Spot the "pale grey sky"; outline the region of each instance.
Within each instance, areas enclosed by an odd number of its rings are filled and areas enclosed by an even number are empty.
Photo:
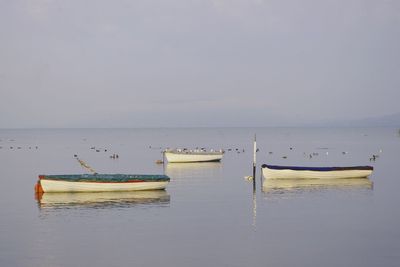
[[[161,0],[35,0],[0,0],[0,128],[25,127],[132,127],[219,126],[266,126],[328,120],[355,119],[400,112],[400,1],[394,0]]]

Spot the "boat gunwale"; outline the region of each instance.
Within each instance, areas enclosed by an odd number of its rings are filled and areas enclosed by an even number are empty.
[[[84,179],[78,180],[74,180],[56,179],[42,179],[40,180],[52,181],[56,181],[74,183],[89,183],[108,184],[115,184],[132,183],[136,183],[147,182],[145,183],[152,182],[166,182],[170,180],[148,180],[150,181],[142,180],[137,180],[119,181],[103,181],[85,180]]]
[[[84,174],[80,175],[76,174],[74,175],[39,175],[39,180],[47,180],[69,182],[76,182],[99,183],[104,183],[108,184],[113,183],[129,183],[152,182],[169,182],[170,178],[165,175],[140,175],[118,174]]]

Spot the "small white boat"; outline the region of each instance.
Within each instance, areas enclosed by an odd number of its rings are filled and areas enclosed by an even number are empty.
[[[139,175],[117,174],[80,174],[78,175],[39,175],[39,180],[35,187],[35,191],[39,193],[42,192],[96,192],[119,191],[157,190],[165,188],[171,179],[165,175]]]
[[[164,151],[164,154],[168,162],[173,163],[178,163],[199,162],[220,162],[224,154],[223,150],[214,151],[196,150],[177,149],[175,150],[168,150]]]
[[[355,178],[365,178],[372,174],[373,168],[372,166],[362,166],[340,167],[309,167],[287,166],[283,166],[271,165],[263,164],[262,167],[262,174],[265,179],[332,179]]]

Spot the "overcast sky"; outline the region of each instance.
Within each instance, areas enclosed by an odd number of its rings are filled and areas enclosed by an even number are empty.
[[[149,127],[204,126],[273,126],[329,120],[353,119],[397,113],[400,107],[400,0],[167,0],[0,0],[0,128],[27,127]]]

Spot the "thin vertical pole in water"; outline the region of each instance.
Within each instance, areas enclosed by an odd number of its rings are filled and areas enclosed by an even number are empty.
[[[164,176],[165,174],[165,148],[162,152],[162,157],[163,171]]]
[[[253,190],[255,193],[256,189],[256,154],[257,150],[256,152],[257,147],[256,142],[256,134],[254,137],[253,157]]]

